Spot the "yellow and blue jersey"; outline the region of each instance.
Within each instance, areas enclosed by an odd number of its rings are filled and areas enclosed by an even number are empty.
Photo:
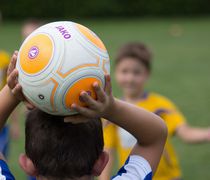
[[[11,172],[10,171],[8,166],[6,162],[0,159],[0,179],[3,179],[8,180],[6,179],[11,180],[15,180],[15,179]]]
[[[152,170],[150,165],[147,160],[140,156],[136,155],[133,155],[129,156],[124,165],[118,172],[117,175],[114,176],[110,179],[113,180],[152,180]]]
[[[155,180],[170,180],[181,177],[181,172],[177,157],[173,147],[170,141],[170,139],[174,134],[179,126],[185,123],[185,118],[172,102],[166,98],[162,96],[155,93],[147,93],[142,100],[136,103],[136,105],[145,109],[158,115],[165,121],[168,128],[168,137],[162,157],[159,166],[155,175],[153,178]],[[136,140],[133,136],[123,129],[118,127],[113,124],[108,124],[104,129],[105,148],[115,148],[117,151],[120,167],[124,163],[126,159],[129,155],[131,149],[136,142]]]
[[[0,50],[0,90],[5,86],[7,77],[7,68],[9,64],[10,60],[9,55],[7,52],[3,51]],[[3,153],[6,158],[8,153],[9,139],[9,128],[7,124],[0,132],[0,152],[2,152]]]
[[[2,89],[6,83],[6,79],[7,77],[6,73],[7,69],[8,66],[10,61],[9,54],[7,52],[3,51],[0,50],[0,89]]]

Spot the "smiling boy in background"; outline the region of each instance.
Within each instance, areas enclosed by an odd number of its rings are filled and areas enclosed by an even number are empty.
[[[177,156],[171,143],[170,140],[173,136],[177,136],[186,143],[205,143],[210,142],[210,128],[203,128],[191,127],[186,121],[185,117],[171,101],[165,97],[156,93],[145,91],[145,85],[149,78],[151,72],[152,54],[145,44],[136,42],[126,44],[119,49],[115,63],[115,73],[116,81],[123,93],[122,99],[125,101],[154,113],[159,116],[165,121],[168,128],[168,139],[157,171],[153,179],[156,180],[182,180],[182,175]],[[105,143],[106,148],[110,154],[110,161],[108,165],[99,180],[106,180],[110,178],[114,163],[114,150],[117,150],[118,158],[121,166],[123,164],[131,150],[131,147],[136,143],[136,139],[129,133],[123,129],[109,123],[104,129]]]

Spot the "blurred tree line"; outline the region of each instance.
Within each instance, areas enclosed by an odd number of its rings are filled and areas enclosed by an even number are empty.
[[[121,16],[125,17],[132,16],[166,16],[189,15],[201,15],[210,14],[210,0],[0,0],[0,10],[4,17],[4,18],[15,19],[13,18],[19,19],[28,17],[51,18],[55,18],[84,17],[92,17]]]

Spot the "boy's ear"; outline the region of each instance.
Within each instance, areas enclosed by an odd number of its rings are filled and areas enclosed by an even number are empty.
[[[27,174],[31,176],[35,177],[37,176],[37,172],[35,167],[32,161],[31,161],[26,154],[21,154],[19,157],[19,163],[21,167],[25,172]]]
[[[102,172],[107,164],[109,160],[109,156],[107,152],[103,151],[96,162],[95,163],[92,171],[92,175],[96,176],[100,176]]]

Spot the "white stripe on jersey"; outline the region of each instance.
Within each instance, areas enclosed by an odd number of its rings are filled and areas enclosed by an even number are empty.
[[[131,155],[128,160],[118,173],[112,180],[150,180],[152,176],[152,171],[150,166],[147,160],[146,160],[142,157],[135,155]]]
[[[2,173],[2,168],[0,166],[0,180],[6,180],[6,178]]]

